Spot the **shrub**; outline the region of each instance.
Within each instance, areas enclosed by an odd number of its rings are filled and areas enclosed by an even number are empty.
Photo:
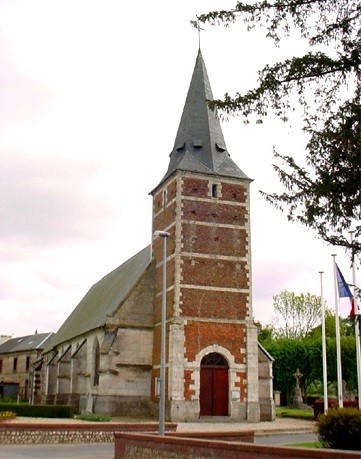
[[[15,418],[16,416],[16,414],[14,412],[10,411],[0,411],[0,422]]]
[[[314,421],[313,413],[311,409],[303,409],[284,407],[277,407],[276,410],[276,416],[288,418],[303,419]]]
[[[317,420],[319,415],[324,413],[324,401],[323,399],[319,399],[314,402],[313,411],[314,409],[314,419]],[[347,399],[343,401],[343,407],[346,408],[358,408],[358,400],[354,399],[353,400]],[[328,405],[329,409],[337,408],[338,406],[338,402],[336,398],[329,398],[328,401]]]
[[[329,410],[327,414],[320,415],[318,419],[318,432],[321,443],[325,447],[334,449],[353,450],[361,451],[361,412],[354,408],[339,408]]]
[[[110,417],[106,415],[103,414],[87,413],[86,414],[78,415],[75,416],[75,419],[77,419],[95,422],[108,422],[110,421]]]
[[[0,411],[11,411],[15,413],[19,416],[30,417],[59,418],[73,418],[73,409],[71,406],[61,405],[37,405],[15,404],[10,403],[6,404],[0,403]]]
[[[318,399],[314,401],[313,409],[314,413],[314,420],[318,420],[319,415],[323,414],[324,412],[324,399]],[[338,407],[338,403],[337,399],[333,398],[328,398],[328,405],[329,409],[337,408]]]

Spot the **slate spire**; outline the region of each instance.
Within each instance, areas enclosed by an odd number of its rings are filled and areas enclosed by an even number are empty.
[[[232,160],[227,150],[220,123],[216,113],[209,109],[207,100],[212,100],[213,96],[206,69],[200,49],[199,49],[192,77],[173,149],[170,155],[168,170],[161,183],[177,170],[191,171],[250,180],[238,167]]]

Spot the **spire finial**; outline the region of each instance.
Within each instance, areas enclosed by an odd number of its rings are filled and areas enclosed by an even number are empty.
[[[200,27],[200,23],[198,20],[196,23],[196,27],[198,31],[198,39],[199,51],[201,48],[201,31],[205,30]]]

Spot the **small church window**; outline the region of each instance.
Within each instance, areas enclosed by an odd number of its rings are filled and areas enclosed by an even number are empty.
[[[217,198],[218,196],[218,185],[216,184],[212,184],[212,196],[213,198]]]
[[[94,351],[94,365],[93,384],[94,386],[98,386],[99,384],[99,379],[100,359],[100,350],[98,341],[97,339],[95,344]]]
[[[165,208],[167,201],[167,189],[163,190],[163,208]]]

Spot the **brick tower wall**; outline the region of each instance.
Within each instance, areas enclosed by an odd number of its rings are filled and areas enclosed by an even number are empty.
[[[249,207],[249,183],[241,180],[183,172],[178,172],[154,194],[153,209],[153,229],[167,230],[171,235],[167,242],[167,391],[169,416],[172,420],[193,419],[199,416],[199,382],[200,362],[203,356],[211,352],[219,352],[228,360],[230,373],[230,417],[247,417],[247,348],[247,335],[251,317],[250,290]],[[155,366],[153,378],[157,376],[159,365],[159,328],[162,293],[163,239],[159,238],[154,241],[153,249],[156,262],[155,328],[155,342],[153,360]]]

